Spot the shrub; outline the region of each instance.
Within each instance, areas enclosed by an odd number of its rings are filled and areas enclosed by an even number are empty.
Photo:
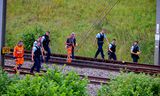
[[[19,79],[17,78],[16,75],[12,78],[9,78],[8,74],[6,73],[0,68],[0,96],[2,96],[2,94],[6,94],[8,86],[13,82],[17,82],[15,81]]]
[[[23,34],[23,40],[25,49],[30,50],[31,50],[34,40],[35,42],[35,37],[33,33],[25,33],[27,34]]]
[[[30,27],[24,30],[24,34],[22,35],[22,39],[24,43],[25,49],[30,50],[31,50],[33,43],[39,36],[42,36],[43,32],[44,32],[42,28],[40,27],[42,26],[33,26],[35,27],[31,28]]]
[[[7,86],[8,85],[10,81],[6,73],[4,73],[0,68],[0,96],[4,93],[6,92]]]
[[[86,85],[87,87],[87,81],[86,79],[82,79],[74,72],[68,72],[67,74],[63,74],[61,71],[56,68],[54,69],[56,70],[48,69],[48,70],[46,74],[43,74],[43,76],[38,76],[40,75],[33,76],[27,75],[25,78],[18,81],[8,86],[8,88],[6,96],[87,96]]]
[[[108,85],[104,85],[100,90],[99,89],[98,96],[160,96],[160,78],[154,78],[150,76],[142,74],[137,74],[131,73],[127,74],[125,73],[123,74],[122,74],[117,77],[113,80],[111,80],[111,81]]]

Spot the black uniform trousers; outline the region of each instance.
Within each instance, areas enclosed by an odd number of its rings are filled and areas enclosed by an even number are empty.
[[[74,47],[72,47],[72,54],[71,58],[74,59]]]
[[[47,63],[50,58],[51,52],[49,46],[44,46],[44,49],[47,53],[46,61]]]
[[[117,60],[117,57],[115,53],[113,52],[108,52],[108,58],[109,60],[114,59],[112,60]]]
[[[137,63],[138,62],[139,56],[132,56],[133,62]]]
[[[41,64],[41,60],[40,56],[34,56],[34,64],[31,69],[30,72],[31,73],[33,73],[34,69],[35,67],[36,69],[37,70],[35,71],[40,72]]]
[[[103,43],[98,43],[98,47],[97,51],[95,55],[95,58],[97,58],[98,54],[101,53],[101,56],[103,60],[104,58],[103,47],[102,49],[103,45]]]

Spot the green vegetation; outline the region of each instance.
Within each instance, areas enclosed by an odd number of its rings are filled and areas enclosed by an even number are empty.
[[[117,0],[8,0],[7,17],[7,35],[6,41],[7,41],[6,45],[12,47],[20,40],[22,39],[24,33],[34,33],[36,38],[37,38],[39,34],[43,33],[48,30],[51,31],[51,45],[52,53],[61,53],[65,54],[66,52],[64,45],[64,43],[69,34],[74,31],[77,35],[77,41],[78,45],[82,40],[85,40],[81,46],[81,44],[77,47],[78,51],[76,55],[88,56],[93,57],[96,51],[97,44],[93,41],[95,40],[95,35],[99,32],[101,28],[107,28],[107,36],[110,42],[113,38],[117,38],[117,54],[118,60],[122,60],[131,61],[130,54],[130,48],[134,40],[139,40],[142,53],[140,57],[140,63],[146,63],[153,64],[154,44],[155,21],[156,15],[156,0],[121,0],[101,22],[97,23],[96,20],[102,18],[104,15],[100,15],[105,7],[108,6],[106,11],[112,7]],[[94,29],[89,36],[90,37],[85,37],[90,28]],[[106,56],[107,54],[106,50],[107,48],[106,42],[104,47],[105,51]],[[38,29],[41,29],[41,31],[34,31]],[[94,27],[90,27],[93,25],[94,23]]]
[[[2,94],[6,94],[7,89],[8,85],[10,85],[11,82],[13,82],[12,79],[10,79],[6,73],[2,71],[1,67],[0,70],[0,96],[2,96]],[[15,80],[16,80],[16,79],[15,78]]]
[[[22,40],[24,43],[25,49],[30,50],[32,49],[33,43],[36,39],[38,39],[37,35],[38,36],[42,36],[43,35],[42,31],[43,32],[45,31],[43,30],[39,27],[35,27],[31,28],[27,30],[26,29],[26,33],[25,31],[22,36]],[[29,32],[29,33],[28,34],[28,32]]]
[[[0,96],[88,96],[87,90],[87,86],[88,82],[87,79],[82,79],[74,72],[69,72],[65,74],[62,73],[62,71],[56,68],[54,70],[48,69],[47,73],[42,76],[39,76],[38,74],[35,76],[28,75],[20,79],[19,80],[18,76],[15,78],[9,78],[9,76],[1,70],[0,71],[1,72],[0,75]]]
[[[113,80],[112,79],[110,83],[109,81],[109,84],[104,86],[99,90],[98,95],[99,96],[160,96],[160,78],[153,78],[153,77],[142,74],[138,74],[130,73],[128,74],[124,73],[120,75]]]
[[[48,69],[47,67],[48,72],[40,76],[37,73],[35,76],[27,75],[23,77],[19,78],[19,75],[9,75],[0,69],[0,96],[89,96],[87,89],[88,80],[86,78],[82,79],[74,72],[72,71],[68,72],[65,74],[62,73],[62,69],[58,69],[58,67],[54,66],[54,70],[52,69]],[[121,74],[113,79],[110,80],[107,85],[102,85],[97,94],[97,96],[160,96],[160,77],[155,77],[143,74],[128,73],[121,73]]]

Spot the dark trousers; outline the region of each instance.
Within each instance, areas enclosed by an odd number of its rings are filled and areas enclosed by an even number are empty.
[[[51,52],[49,46],[45,46],[44,49],[47,53],[47,56],[45,61],[46,61],[47,63],[50,58]]]
[[[103,43],[98,43],[98,47],[97,51],[95,55],[95,58],[97,58],[98,54],[101,53],[101,56],[103,60],[104,58],[103,47],[102,49],[103,45]]]
[[[72,57],[70,58],[74,59],[74,47],[72,47]]]
[[[30,72],[33,73],[34,69],[35,67],[36,69],[37,70],[35,71],[40,72],[41,65],[41,61],[40,56],[38,57],[34,57],[34,64],[31,69]]]
[[[21,68],[22,64],[19,64],[17,68],[19,70]]]
[[[132,56],[133,62],[137,63],[139,58],[136,56]]]
[[[117,60],[117,57],[115,53],[113,52],[108,52],[108,58],[109,60],[114,59],[112,60]]]
[[[42,54],[40,57],[42,64],[44,62]]]

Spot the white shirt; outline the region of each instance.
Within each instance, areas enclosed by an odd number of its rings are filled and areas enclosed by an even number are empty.
[[[100,38],[100,34],[101,35],[103,34],[99,33],[96,35],[96,38]],[[104,35],[103,33],[104,37],[105,39],[106,37],[105,33]]]
[[[41,44],[45,39],[45,36],[42,36],[41,40]]]
[[[134,44],[131,48],[131,52],[133,52],[133,50],[135,45]],[[140,47],[138,47],[139,49],[140,52]]]

